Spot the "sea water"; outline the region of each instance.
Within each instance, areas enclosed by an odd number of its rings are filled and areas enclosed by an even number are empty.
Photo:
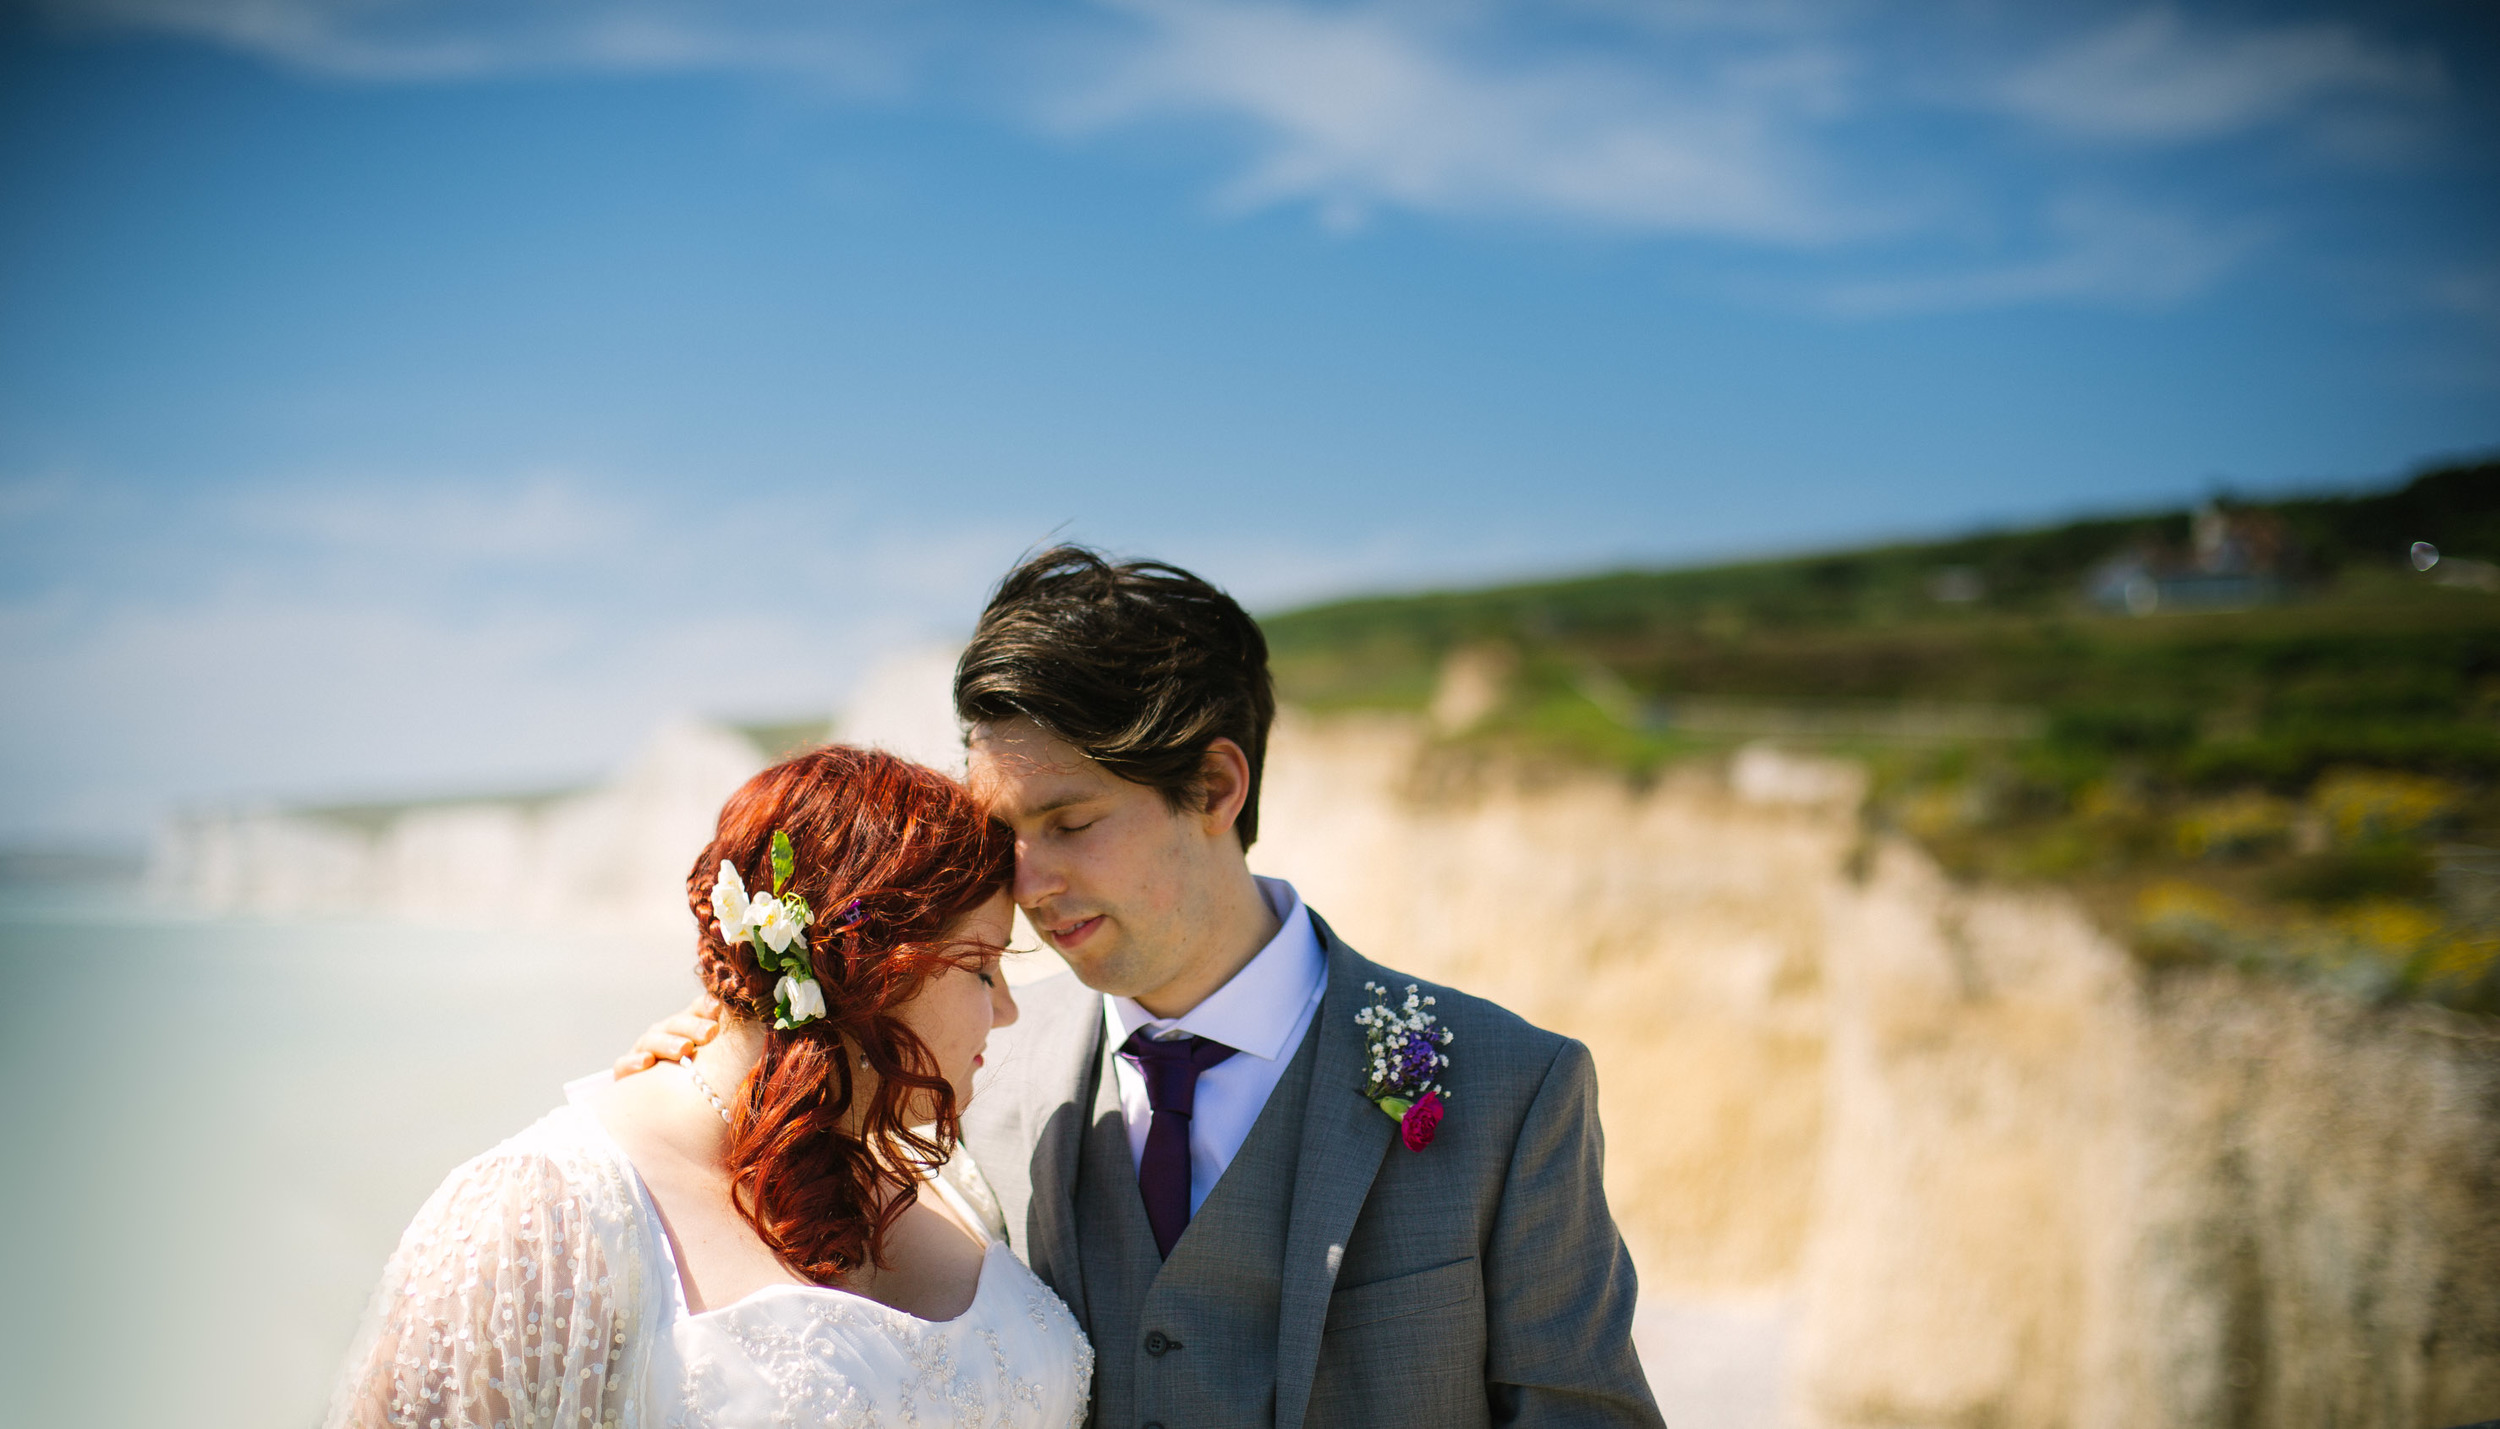
[[[0,1108],[0,1375],[12,1423],[134,1428],[316,1425],[366,1299],[405,1223],[448,1170],[556,1105],[563,1081],[607,1065],[644,1027],[694,994],[690,939],[422,927],[343,920],[231,920],[135,914],[92,894],[12,890],[0,904]]]
[[[12,1423],[131,1429],[314,1426],[380,1270],[408,1219],[450,1168],[524,1126],[561,1100],[561,1083],[605,1066],[647,1026],[694,995],[690,938],[431,927],[344,919],[211,919],[124,909],[91,892],[0,889],[0,1287],[0,1396]],[[1787,1315],[1780,1307],[1689,1305],[1645,1300],[1636,1337],[1668,1420],[1750,1429],[1776,1425]],[[1023,983],[1065,968],[1045,949],[1009,959],[1010,982]]]

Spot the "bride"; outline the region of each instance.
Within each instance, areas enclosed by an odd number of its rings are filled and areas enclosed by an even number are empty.
[[[333,1400],[328,1425],[533,1429],[537,1426],[939,1425],[1074,1426],[1084,1419],[1094,1354],[1065,1307],[1006,1247],[986,1185],[957,1146],[958,1120],[989,1032],[1017,1015],[998,966],[1011,924],[1012,836],[942,774],[881,753],[829,746],[765,770],[730,798],[688,883],[702,984],[733,1014],[723,1032],[674,1070],[574,1083],[564,1106],[451,1174],[419,1212],[390,1261]]]

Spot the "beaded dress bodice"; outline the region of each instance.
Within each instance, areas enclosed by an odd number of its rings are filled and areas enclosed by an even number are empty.
[[[952,1321],[930,1322],[841,1290],[797,1285],[770,1287],[717,1310],[687,1315],[679,1294],[667,1346],[655,1354],[649,1377],[670,1405],[657,1421],[669,1429],[729,1429],[733,1426],[790,1424],[831,1429],[1024,1429],[1071,1429],[1084,1420],[1093,1353],[1063,1303],[1022,1265],[1003,1242],[991,1240],[972,1305]],[[962,1196],[942,1180],[935,1189],[962,1207]]]
[[[1070,1429],[1084,1421],[1094,1353],[1065,1306],[1001,1242],[985,1187],[963,1157],[929,1187],[991,1233],[973,1303],[952,1321],[928,1322],[841,1289],[776,1285],[711,1311],[689,1312],[661,1217],[630,1164],[585,1107],[565,1106],[452,1174],[418,1214],[389,1265],[326,1421],[334,1426],[687,1429],[798,1425],[867,1429]]]

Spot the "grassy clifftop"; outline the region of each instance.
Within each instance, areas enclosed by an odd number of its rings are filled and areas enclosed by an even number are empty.
[[[1703,569],[1620,573],[1491,589],[1345,601],[1266,620],[1282,696],[1310,707],[1432,709],[1452,752],[1598,765],[1641,776],[1664,762],[1763,737],[1859,754],[1878,771],[1871,819],[1917,837],[1959,873],[2067,882],[2125,924],[2146,957],[2282,963],[2377,994],[2410,993],[2497,1011],[2500,1007],[2500,464],[2432,470],[2393,490],[2180,511]]]

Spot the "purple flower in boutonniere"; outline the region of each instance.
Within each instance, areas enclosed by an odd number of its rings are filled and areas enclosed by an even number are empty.
[[[1453,1040],[1453,1033],[1439,1026],[1431,1009],[1436,999],[1420,995],[1417,985],[1408,985],[1402,1004],[1392,1005],[1387,988],[1366,982],[1374,1001],[1356,1013],[1356,1022],[1365,1029],[1370,1059],[1370,1076],[1362,1094],[1400,1123],[1403,1145],[1418,1152],[1430,1144],[1443,1117],[1448,1093],[1437,1081],[1439,1073],[1451,1064],[1442,1049]]]

